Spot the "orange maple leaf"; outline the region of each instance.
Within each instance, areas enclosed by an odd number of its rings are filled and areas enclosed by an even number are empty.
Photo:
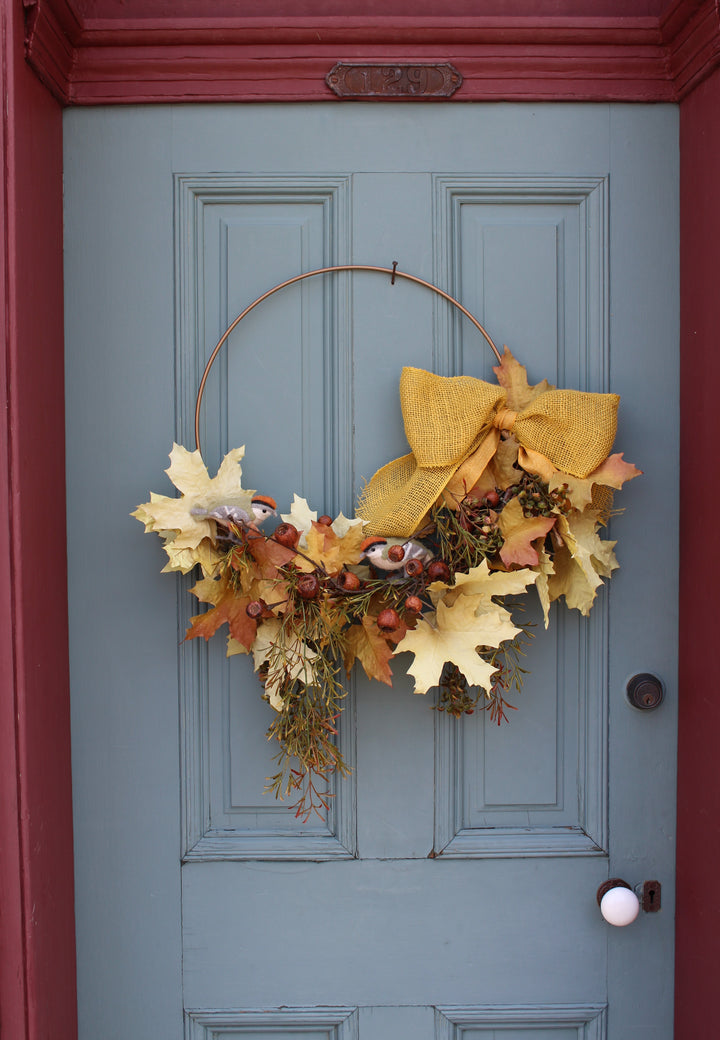
[[[525,517],[518,499],[512,499],[500,513],[499,527],[504,539],[504,543],[500,551],[501,559],[507,568],[514,564],[522,566],[536,566],[539,562],[538,552],[533,543],[546,536],[556,523],[556,517]]]
[[[378,629],[376,616],[367,615],[362,618],[362,623],[353,625],[349,628],[345,636],[344,665],[349,676],[354,660],[359,660],[368,678],[375,679],[388,685],[392,685],[392,673],[389,663],[394,651],[384,634]]]
[[[239,596],[231,584],[224,579],[204,579],[191,590],[201,601],[214,604],[210,610],[192,618],[185,639],[191,639],[201,636],[208,641],[223,624],[227,622],[231,636],[248,650],[252,647],[257,631],[257,622],[248,616],[246,609],[252,598],[249,594]]]
[[[268,579],[274,578],[277,574],[277,569],[286,565],[296,559],[297,555],[296,551],[261,535],[248,538],[248,547],[251,554],[259,566],[262,577]]]

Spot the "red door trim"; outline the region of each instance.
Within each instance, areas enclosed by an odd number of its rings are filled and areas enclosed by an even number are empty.
[[[4,184],[0,221],[3,226],[0,283],[4,347],[0,356],[0,389],[4,406],[0,444],[0,1033],[9,1040],[72,1040],[76,1033],[73,865],[65,547],[62,266],[62,110],[33,75],[23,58],[22,5],[4,0],[0,11],[3,114],[0,137]]]
[[[720,352],[718,345],[720,306],[717,290],[717,273],[720,268],[720,205],[717,187],[720,182],[720,69],[681,104],[681,472],[679,494],[681,514],[680,571],[680,639],[678,777],[676,961],[676,1040],[687,1040],[710,1035],[717,1005],[717,966],[720,962],[720,907],[712,897],[720,858],[720,781],[718,777],[717,735],[720,730],[720,700],[714,651],[717,640],[717,611],[714,592],[720,581],[720,565],[708,548],[716,534],[720,495],[715,483],[716,447],[720,439],[717,391],[720,381]]]
[[[359,56],[381,60],[430,53],[426,24],[385,20],[349,33],[346,19],[322,23],[319,44],[306,36],[322,20],[309,17],[306,25],[268,19],[241,43],[216,2],[217,19],[192,24],[102,18],[102,9],[128,11],[134,4],[95,0],[92,21],[77,16],[73,0],[24,0],[28,17],[23,27],[23,0],[1,0],[3,96],[8,100],[0,132],[5,181],[0,289],[6,348],[0,357],[0,381],[6,405],[0,454],[0,696],[0,1000],[3,1033],[16,1040],[72,1040],[76,1036],[69,721],[64,546],[62,345],[61,108],[30,73],[22,59],[23,37],[38,75],[62,104],[129,103],[150,100],[236,100],[329,98],[316,78],[338,59]],[[720,351],[716,350],[720,303],[715,284],[720,259],[720,128],[719,16],[715,0],[677,0],[660,19],[596,17],[577,24],[544,17],[544,0],[537,0],[535,18],[446,26],[442,57],[460,66],[473,48],[468,98],[681,100],[682,420],[679,797],[676,1040],[704,1036],[715,1017],[716,966],[720,957],[720,911],[713,906],[714,866],[720,852],[720,789],[715,768],[720,702],[714,683],[716,569],[712,551],[720,496],[714,487],[714,446],[720,432],[720,414],[711,392],[720,380]],[[176,1],[142,0],[146,4],[174,12]],[[597,0],[595,14],[612,6],[611,0]]]
[[[28,58],[43,82],[65,105],[173,101],[336,101],[323,78],[338,60],[443,61],[453,55],[464,81],[454,100],[573,100],[678,101],[720,61],[718,12],[714,0],[675,0],[661,17],[631,13],[648,5],[626,4],[628,13],[618,16],[618,5],[608,0],[595,0],[588,5],[542,2],[514,5],[522,14],[477,16],[477,5],[432,0],[388,6],[367,0],[355,6],[353,16],[343,12],[347,6],[315,0],[304,5],[304,14],[274,13],[281,5],[244,4],[242,17],[232,5],[216,4],[213,13],[183,18],[161,3],[118,5],[96,0],[89,17],[75,0],[24,0],[28,6],[27,43]]]

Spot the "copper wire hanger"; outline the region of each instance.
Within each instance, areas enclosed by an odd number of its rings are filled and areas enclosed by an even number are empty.
[[[493,351],[497,360],[501,362],[501,356],[495,344],[481,323],[457,300],[434,284],[416,276],[397,269],[397,261],[394,261],[391,268],[377,266],[348,264],[325,267],[297,275],[276,285],[264,293],[247,306],[228,327],[216,345],[206,365],[198,388],[195,411],[195,437],[196,449],[200,451],[199,421],[202,399],[206,383],[212,366],[222,346],[243,318],[262,302],[280,290],[295,283],[318,275],[336,272],[361,271],[380,273],[391,276],[391,284],[395,283],[395,278],[402,278],[420,285],[436,293],[462,312],[480,332]]]

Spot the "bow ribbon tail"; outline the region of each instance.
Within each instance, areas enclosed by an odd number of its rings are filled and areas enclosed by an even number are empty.
[[[493,427],[479,446],[461,465],[448,483],[443,493],[442,498],[447,506],[456,510],[460,502],[477,483],[497,451],[500,439],[500,429]],[[558,470],[548,457],[533,449],[519,445],[518,462],[524,471],[538,475],[547,483]]]
[[[480,444],[455,472],[443,492],[443,499],[450,508],[457,509],[460,502],[477,482],[496,452],[500,439],[500,428],[492,427]]]
[[[527,472],[539,475],[544,482],[548,483],[552,477],[558,470],[549,458],[536,450],[520,445],[518,455],[518,461],[521,467]]]

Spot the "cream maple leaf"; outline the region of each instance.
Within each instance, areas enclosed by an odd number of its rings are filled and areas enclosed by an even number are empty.
[[[312,528],[312,524],[317,521],[318,517],[317,511],[311,510],[306,499],[299,496],[295,492],[290,512],[286,514],[281,514],[281,519],[286,523],[292,524],[300,533],[300,546],[306,546],[306,538],[307,534]]]
[[[139,506],[132,515],[145,524],[146,531],[155,531],[167,540],[165,547],[170,559],[170,569],[186,572],[207,556],[202,552],[196,552],[204,539],[212,539],[215,535],[215,522],[203,515],[222,505],[235,506],[252,515],[252,499],[255,492],[242,489],[240,462],[244,455],[244,447],[233,449],[223,459],[216,476],[211,478],[199,450],[192,452],[174,443],[170,456],[170,465],[166,472],[181,495],[178,499],[152,493],[150,501]]]
[[[528,569],[507,572],[490,570],[487,561],[483,560],[480,565],[470,569],[467,573],[456,573],[453,587],[441,582],[435,582],[428,586],[428,590],[435,605],[443,598],[450,603],[454,602],[460,595],[477,597],[479,607],[485,610],[497,609],[509,617],[509,611],[493,601],[493,597],[519,594],[525,591],[529,585],[534,584],[537,578],[537,573]]]
[[[317,685],[317,678],[315,660],[320,654],[294,635],[287,639],[280,620],[273,619],[264,622],[258,626],[257,636],[252,646],[255,671],[266,661],[268,666],[267,677],[264,682],[265,691],[273,708],[280,713],[286,704],[280,690],[288,684],[298,680],[306,686]]]
[[[481,596],[460,596],[452,605],[440,600],[436,612],[423,616],[415,629],[408,632],[398,646],[396,653],[411,652],[416,658],[407,670],[415,679],[414,694],[424,694],[439,683],[445,663],[451,662],[457,666],[471,685],[479,686],[489,692],[492,685],[492,677],[498,668],[483,659],[477,651],[477,647],[499,647],[503,641],[512,639],[522,631],[512,624],[506,610],[484,610]]]

